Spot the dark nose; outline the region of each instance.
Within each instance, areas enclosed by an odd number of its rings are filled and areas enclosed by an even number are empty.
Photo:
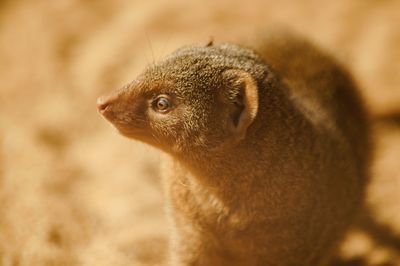
[[[107,108],[109,106],[117,99],[117,95],[115,94],[111,94],[113,95],[108,95],[99,97],[97,100],[97,108],[99,112],[103,113]]]

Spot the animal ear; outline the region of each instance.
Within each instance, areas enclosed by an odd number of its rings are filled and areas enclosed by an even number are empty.
[[[254,120],[257,114],[258,108],[258,92],[257,83],[249,73],[241,70],[228,70],[224,72],[224,80],[228,81],[225,89],[227,93],[230,116],[228,123],[228,127],[231,131],[235,140],[240,140],[245,138],[247,130]]]
[[[206,44],[205,47],[210,47],[214,45],[214,38],[215,37],[211,36],[210,35],[209,40]]]

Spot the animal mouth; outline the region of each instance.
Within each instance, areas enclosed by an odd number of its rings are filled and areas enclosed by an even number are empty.
[[[100,108],[98,108],[99,113],[103,115],[106,113],[109,108],[108,104],[107,106],[103,107],[102,105]]]
[[[112,111],[111,111],[109,106],[107,106],[105,107],[100,109],[99,107],[98,112],[99,112],[101,116],[114,125],[115,123],[115,118]]]

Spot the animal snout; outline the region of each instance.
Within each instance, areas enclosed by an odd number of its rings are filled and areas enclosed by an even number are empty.
[[[107,95],[99,97],[97,100],[97,108],[100,113],[102,113],[106,111],[108,106],[110,106],[117,100],[118,96],[117,94],[110,94],[112,95]]]

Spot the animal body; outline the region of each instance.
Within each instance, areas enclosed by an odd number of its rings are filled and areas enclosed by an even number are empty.
[[[367,118],[360,98],[350,75],[331,57],[297,36],[285,33],[262,38],[261,44],[251,49],[229,43],[183,47],[157,63],[147,67],[142,74],[125,87],[98,99],[98,111],[125,136],[150,144],[168,153],[171,159],[164,178],[168,210],[172,222],[171,251],[171,265],[322,265],[328,262],[361,204],[367,177],[369,147]]]

